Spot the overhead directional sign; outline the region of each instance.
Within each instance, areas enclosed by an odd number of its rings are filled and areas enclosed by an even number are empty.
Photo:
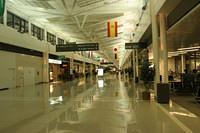
[[[103,62],[99,63],[102,65],[106,65],[113,64],[113,62],[107,62],[101,63]]]
[[[139,42],[137,43],[125,43],[125,49],[135,49],[142,48],[147,45],[144,43]]]
[[[64,57],[66,56],[62,55],[57,57],[59,58],[57,59],[62,60],[66,58]]]
[[[67,42],[67,44],[74,44],[75,46],[76,42]]]
[[[80,51],[95,51],[99,50],[99,44],[97,43],[86,43],[84,44],[75,44],[77,45],[72,44],[60,45],[56,45],[56,52],[65,52]]]

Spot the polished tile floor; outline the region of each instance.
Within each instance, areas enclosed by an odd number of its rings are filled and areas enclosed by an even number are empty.
[[[151,101],[145,101],[141,99],[142,85],[134,85],[114,75],[107,75],[102,78],[89,78],[85,80],[81,79],[63,83],[46,84],[26,87],[24,88],[15,88],[4,91],[0,91],[0,133],[183,133],[185,132],[189,133],[194,132],[198,133],[200,129],[199,125],[200,121],[199,117],[193,114],[170,100],[170,104],[164,105],[157,104],[153,99],[153,93]]]

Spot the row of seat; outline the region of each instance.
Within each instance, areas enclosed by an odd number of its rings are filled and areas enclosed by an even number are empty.
[[[172,83],[171,86],[171,87],[173,91],[176,95],[182,95],[180,94],[189,95],[187,94],[191,95],[192,94],[195,98],[196,100],[200,100],[200,74],[182,74],[181,77],[181,82],[170,82]]]

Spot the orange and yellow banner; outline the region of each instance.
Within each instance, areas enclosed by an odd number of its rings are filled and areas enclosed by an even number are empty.
[[[117,37],[117,22],[108,22],[107,25],[108,33],[108,37]]]

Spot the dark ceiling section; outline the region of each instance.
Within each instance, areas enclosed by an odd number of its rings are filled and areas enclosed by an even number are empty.
[[[146,45],[145,47],[148,47],[152,42],[152,26],[151,23],[141,38],[139,42],[143,42],[147,44]]]
[[[0,43],[0,50],[4,50],[5,51],[18,53],[23,54],[35,56],[42,57],[42,55],[43,57],[42,52],[37,51],[25,48],[15,46],[1,42]]]
[[[169,28],[175,24],[176,23],[189,12],[200,3],[200,0],[182,0],[176,7],[168,16],[168,28]],[[147,47],[152,43],[152,25],[150,25],[145,32],[140,40],[140,42],[143,42],[147,44],[146,48]]]
[[[74,62],[82,64],[84,62],[77,60],[73,60]]]
[[[195,7],[200,3],[200,0],[182,0],[178,6],[168,15],[168,28],[172,27],[175,23],[176,23],[183,17],[188,13]]]
[[[58,56],[53,54],[49,54],[49,59],[58,59],[60,57]]]

